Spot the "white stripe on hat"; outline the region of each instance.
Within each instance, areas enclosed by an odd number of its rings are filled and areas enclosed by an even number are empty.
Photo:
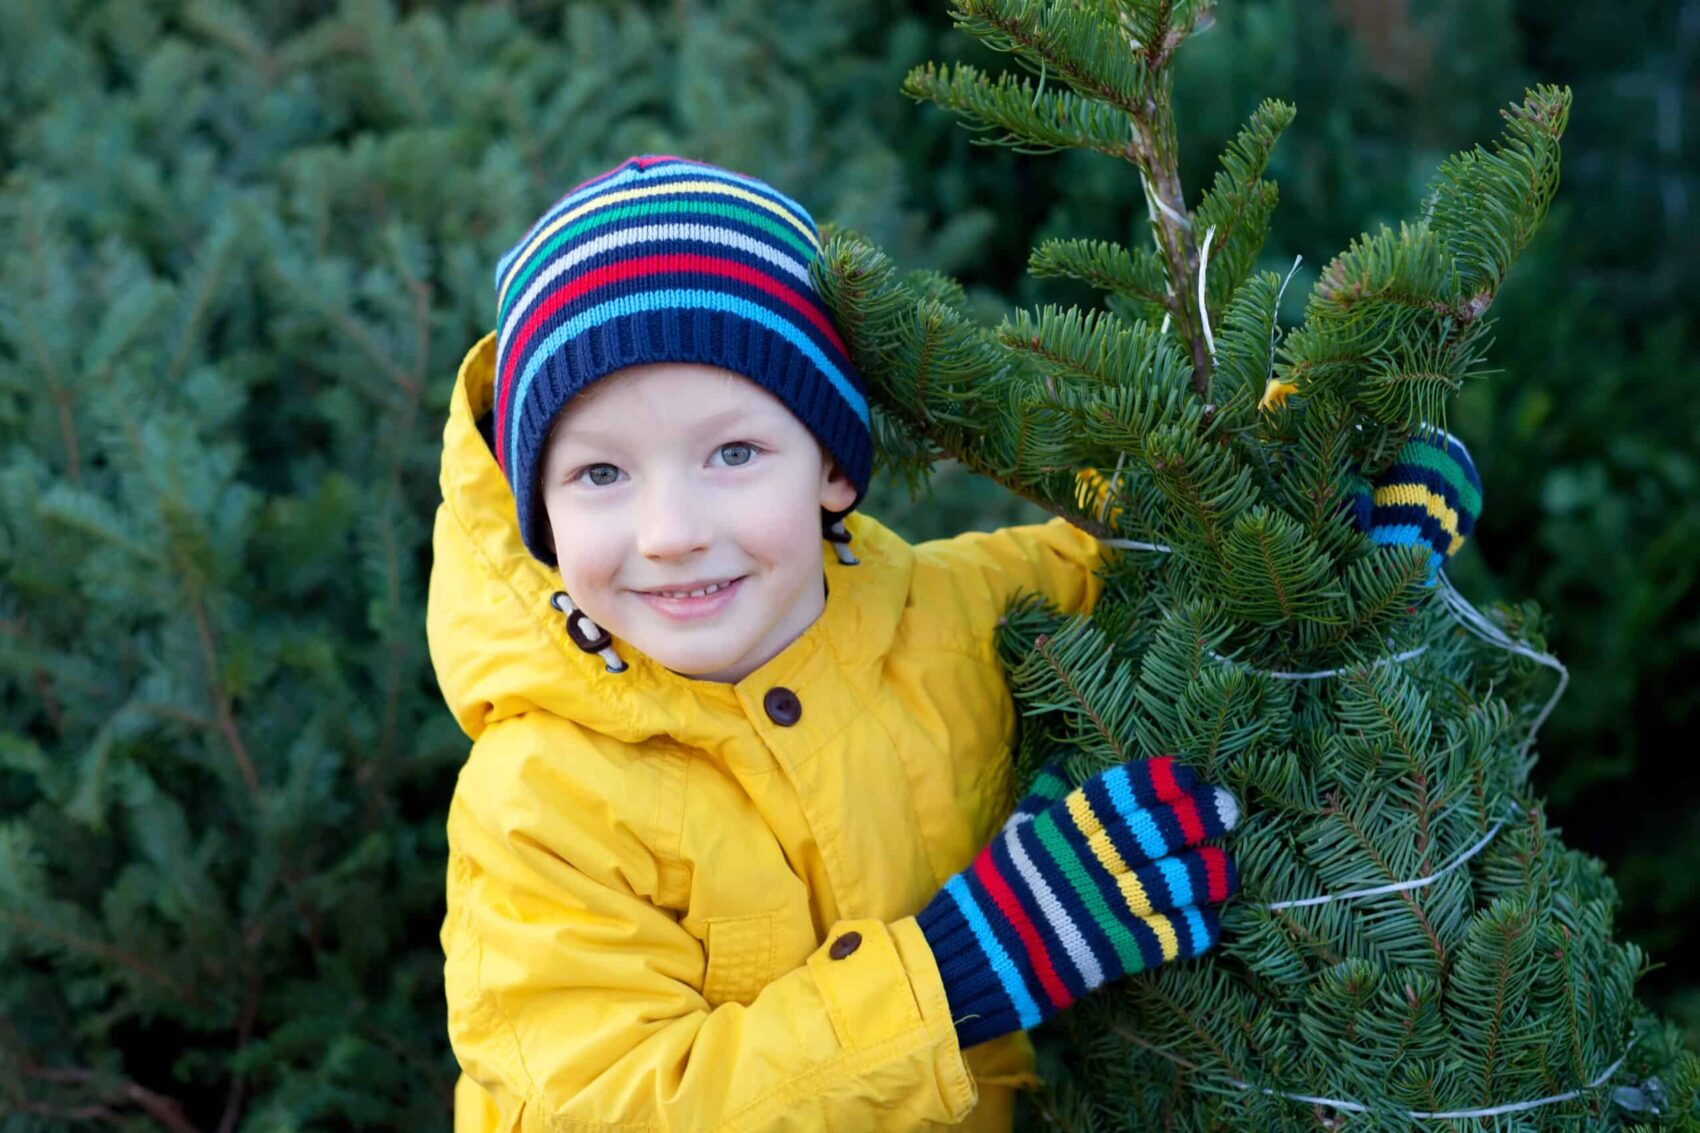
[[[504,354],[516,329],[524,323],[523,312],[530,308],[543,290],[562,273],[598,253],[640,242],[663,240],[689,240],[722,245],[757,256],[790,274],[806,286],[811,286],[806,265],[772,245],[736,230],[717,225],[668,223],[619,229],[585,242],[554,262],[534,280],[512,308],[500,332],[497,349],[498,360]]]
[[[515,257],[528,246],[535,234],[573,206],[600,193],[607,192],[641,178],[652,183],[660,183],[675,177],[713,178],[766,194],[787,206],[800,218],[812,226],[813,218],[802,205],[772,186],[754,177],[690,159],[673,157],[651,162],[647,167],[630,164],[607,171],[569,193],[553,204],[526,232],[523,238],[500,258],[496,272],[495,287],[499,292]]]
[[[751,204],[786,221],[812,250],[819,251],[819,239],[815,229],[799,220],[778,203],[756,191],[730,182],[698,178],[689,180],[663,180],[590,198],[575,208],[566,212],[528,238],[526,245],[510,264],[505,278],[497,290],[498,310],[504,304],[522,266],[557,232],[579,218],[626,202],[660,200],[674,197],[700,195],[731,199]]]

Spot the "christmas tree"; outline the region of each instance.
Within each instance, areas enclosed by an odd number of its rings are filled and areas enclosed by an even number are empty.
[[[1214,21],[1213,4],[1141,0],[953,0],[958,26],[1031,72],[992,77],[971,65],[913,70],[904,90],[956,114],[988,141],[1031,151],[1086,150],[1128,163],[1129,195],[1149,216],[1152,247],[1054,238],[1032,251],[1029,273],[1084,282],[1107,293],[1102,309],[1023,309],[989,330],[969,317],[961,287],[941,273],[903,270],[870,242],[838,232],[822,255],[818,276],[878,404],[879,441],[886,467],[914,478],[948,456],[1107,540],[1105,596],[1090,617],[1063,619],[1031,600],[1008,611],[1001,645],[1025,723],[1011,793],[1054,757],[1074,780],[1132,757],[1170,752],[1238,793],[1248,816],[1230,843],[1244,885],[1213,957],[1126,979],[1084,1000],[1036,1035],[1049,1085],[1031,1116],[1059,1129],[1405,1129],[1428,1121],[1452,1129],[1699,1127],[1697,1062],[1633,998],[1644,956],[1611,936],[1615,891],[1599,863],[1561,843],[1527,781],[1554,684],[1537,611],[1528,605],[1481,615],[1435,570],[1455,544],[1381,545],[1367,534],[1368,491],[1394,468],[1445,448],[1448,398],[1485,371],[1491,302],[1555,195],[1569,90],[1540,85],[1505,112],[1500,140],[1443,162],[1419,217],[1356,239],[1324,269],[1296,328],[1279,325],[1285,277],[1257,266],[1277,191],[1261,174],[1294,107],[1267,100],[1228,146],[1213,184],[1190,208],[1178,172],[1169,79],[1179,48]]]

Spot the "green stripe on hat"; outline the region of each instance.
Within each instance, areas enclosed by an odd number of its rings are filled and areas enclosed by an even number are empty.
[[[685,214],[734,221],[756,227],[788,244],[806,265],[816,252],[791,229],[766,214],[743,205],[714,203],[682,197],[676,197],[622,205],[593,212],[554,234],[546,244],[530,253],[524,268],[509,284],[506,299],[499,310],[498,323],[507,318],[510,305],[524,292],[528,280],[559,246],[599,227],[650,217],[671,217]]]

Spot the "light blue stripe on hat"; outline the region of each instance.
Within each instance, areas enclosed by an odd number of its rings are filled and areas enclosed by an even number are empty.
[[[1024,981],[995,935],[959,872],[950,878],[945,886],[973,932],[982,950],[990,961],[1011,1003],[1016,1009],[1023,1030],[1030,1029],[1042,1021],[1038,1007],[1025,985]]]
[[[671,221],[663,223],[618,229],[585,241],[570,252],[555,259],[529,283],[524,293],[514,302],[501,326],[497,350],[499,358],[505,355],[512,337],[525,322],[531,309],[554,290],[551,286],[560,277],[586,260],[610,251],[648,242],[679,243],[693,242],[723,246],[757,257],[791,275],[803,287],[812,288],[807,265],[789,254],[786,248],[752,237],[737,229],[719,225]]]
[[[706,309],[730,313],[749,320],[786,339],[820,369],[866,428],[869,424],[867,402],[846,377],[799,327],[764,307],[746,299],[720,292],[694,289],[679,289],[628,294],[590,308],[558,327],[530,352],[530,356],[510,398],[507,435],[510,467],[515,460],[519,418],[533,378],[546,359],[569,340],[606,321],[619,316],[656,310]]]

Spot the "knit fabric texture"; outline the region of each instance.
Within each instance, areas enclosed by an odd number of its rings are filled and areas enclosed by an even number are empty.
[[[555,558],[543,539],[538,463],[552,423],[570,398],[600,378],[631,365],[665,362],[710,364],[742,375],[774,395],[818,438],[856,488],[858,504],[869,482],[872,446],[866,390],[808,274],[820,247],[817,227],[805,208],[762,181],[698,161],[660,154],[632,158],[565,193],[499,261],[494,275],[497,304],[494,451],[515,495],[520,531],[531,554],[551,565]]]
[[[1118,765],[1071,789],[1057,761],[1047,766],[1004,827],[965,870],[949,879],[916,918],[937,960],[962,1048],[1041,1023],[1105,981],[1210,949],[1220,934],[1218,914],[1210,905],[1226,900],[1239,886],[1232,859],[1218,847],[1187,849],[1236,825],[1238,806],[1226,790],[1201,784],[1169,756]]]
[[[1353,500],[1353,522],[1379,546],[1426,546],[1429,551],[1429,581],[1432,585],[1440,568],[1461,547],[1474,528],[1482,507],[1482,483],[1473,461],[1463,443],[1442,429],[1428,429],[1411,436],[1388,468],[1356,493]]]

